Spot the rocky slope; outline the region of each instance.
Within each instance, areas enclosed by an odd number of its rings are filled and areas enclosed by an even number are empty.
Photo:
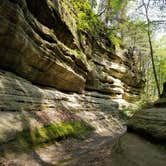
[[[27,0],[1,0],[0,3],[0,91],[0,146],[1,157],[5,157],[10,152],[15,153],[15,144],[24,149],[31,148],[43,143],[70,137],[76,137],[81,136],[81,138],[90,133],[96,134],[102,136],[108,136],[112,138],[123,133],[126,129],[121,122],[118,111],[119,101],[126,103],[134,101],[139,97],[143,84],[140,73],[137,67],[137,55],[133,55],[130,51],[120,48],[115,50],[112,44],[103,33],[99,34],[99,38],[95,39],[86,32],[80,31],[76,20],[76,15],[71,5],[65,0],[60,1],[56,0],[37,0],[33,1]]]

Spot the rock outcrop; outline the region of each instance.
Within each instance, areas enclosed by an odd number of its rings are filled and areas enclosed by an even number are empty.
[[[73,122],[77,121],[84,122],[89,125],[95,128],[96,133],[100,132],[101,135],[114,135],[119,134],[124,131],[125,128],[123,127],[119,118],[117,109],[118,105],[116,102],[111,101],[111,98],[106,95],[102,95],[98,93],[86,93],[82,95],[74,94],[66,94],[56,90],[48,88],[43,89],[33,85],[29,82],[11,73],[0,70],[0,82],[1,80],[0,89],[0,129],[0,143],[4,143],[10,141],[14,139],[18,136],[18,133],[28,130],[40,129],[42,126],[46,126],[50,124],[55,124],[63,122]]]
[[[133,131],[149,138],[156,141],[161,141],[165,142],[166,138],[166,98],[162,98],[157,101],[152,108],[149,108],[138,112],[129,120],[128,125],[129,130],[131,130]]]
[[[72,8],[65,0],[61,1],[39,0],[32,2],[28,0],[21,0],[17,1],[13,0],[2,0],[0,3],[0,54],[0,67],[6,70],[12,71],[20,76],[29,80],[36,84],[52,87],[62,91],[66,91],[82,93],[85,90],[96,91],[102,93],[106,93],[117,99],[122,98],[125,100],[130,101],[137,99],[140,93],[141,88],[143,84],[141,77],[136,64],[136,56],[129,51],[120,49],[116,51],[110,50],[113,46],[105,36],[101,35],[99,40],[91,40],[85,32],[83,33],[78,30],[77,25]]]
[[[75,21],[76,14],[73,10],[72,6],[68,4],[68,0],[37,0],[33,1],[27,0],[0,0],[0,92],[0,146],[0,151],[5,156],[6,145],[14,146],[16,142],[19,147],[29,146],[34,147],[38,144],[70,137],[75,137],[79,135],[83,135],[90,131],[97,135],[114,137],[123,133],[125,129],[119,117],[118,106],[120,105],[116,101],[132,102],[138,99],[144,83],[143,83],[137,63],[137,56],[126,49],[115,49],[104,33],[98,34],[99,39],[95,39],[86,32],[80,31],[76,20]]]
[[[116,49],[105,33],[101,31],[96,37],[86,31],[80,30],[77,20],[77,14],[68,0],[0,0],[0,108],[0,165],[61,165],[110,165],[116,166],[121,164],[118,159],[113,153],[114,147],[112,149],[114,139],[123,134],[127,130],[119,115],[118,108],[120,103],[127,104],[132,102],[138,99],[144,84],[139,70],[138,57],[135,53],[130,50],[123,48]],[[164,108],[161,108],[157,117],[155,114],[156,110],[148,110],[140,116],[136,114],[129,126],[132,128],[152,133],[154,137],[165,139],[165,115]],[[46,143],[52,143],[46,148],[37,146]],[[154,127],[155,122],[159,121],[159,127]],[[58,144],[53,141],[64,140]],[[144,127],[145,120],[148,124]],[[78,140],[71,138],[82,138]],[[127,158],[123,164],[128,162]],[[151,114],[150,119],[146,118]],[[130,165],[134,165],[132,160]]]

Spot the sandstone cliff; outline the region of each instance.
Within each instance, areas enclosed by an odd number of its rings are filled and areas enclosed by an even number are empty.
[[[105,35],[100,35],[98,40],[93,40],[87,34],[79,31],[77,27],[77,23],[74,19],[72,7],[67,6],[67,1],[56,1],[38,0],[33,2],[22,0],[17,1],[11,0],[1,0],[0,13],[1,18],[0,27],[0,42],[1,46],[0,51],[0,67],[13,72],[33,82],[33,83],[45,86],[53,87],[59,90],[81,93],[86,90],[96,91],[101,93],[105,93],[115,98],[122,98],[128,100],[133,99],[140,94],[141,80],[134,56],[130,54],[127,50],[111,50],[112,45]]]
[[[131,102],[138,99],[143,85],[140,72],[137,67],[137,55],[133,55],[126,49],[115,49],[113,45],[103,32],[96,38],[85,31],[80,31],[77,24],[76,15],[71,5],[65,0],[60,1],[56,0],[37,0],[33,1],[27,0],[1,0],[0,3],[0,91],[0,144],[11,143],[15,140],[22,146],[27,142],[34,145],[69,136],[83,135],[88,131],[94,130],[96,134],[103,135],[110,135],[114,136],[123,133],[125,129],[120,120],[118,110],[118,101]],[[5,152],[2,146],[1,152]],[[57,129],[62,129],[63,133]],[[76,132],[81,131],[81,133]]]

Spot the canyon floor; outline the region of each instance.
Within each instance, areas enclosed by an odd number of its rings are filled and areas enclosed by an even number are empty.
[[[60,142],[56,142],[52,144],[48,145],[48,144],[41,146],[43,147],[38,147],[32,150],[28,150],[22,149],[16,145],[11,146],[11,145],[5,147],[4,156],[6,157],[1,157],[1,163],[0,165],[5,166],[158,166],[166,166],[166,149],[158,145],[154,145],[154,144],[137,135],[130,133],[126,133],[126,134],[115,140],[108,136],[106,137],[93,134],[87,138],[82,140],[70,139],[65,140]]]

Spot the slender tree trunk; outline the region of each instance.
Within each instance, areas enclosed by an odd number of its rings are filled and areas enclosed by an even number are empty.
[[[153,71],[156,84],[158,93],[158,96],[160,96],[160,88],[158,79],[155,65],[154,60],[154,54],[152,44],[150,32],[148,27],[148,36],[150,49],[150,53],[152,64]],[[149,25],[148,26],[149,28]]]
[[[161,93],[160,92],[160,87],[158,79],[155,65],[154,60],[154,54],[152,42],[151,38],[150,29],[150,20],[148,15],[148,11],[150,0],[149,0],[147,6],[144,1],[145,0],[142,0],[144,6],[146,17],[148,28],[147,32],[148,36],[148,38],[150,49],[150,53],[152,64],[153,71],[156,85],[157,87],[158,95],[159,97]]]
[[[151,78],[149,70],[150,63],[148,63],[146,68],[148,69],[146,69],[148,73],[146,75],[146,82],[147,90],[146,88],[147,92],[145,93],[147,93],[147,97],[151,96],[150,95],[150,87],[149,89],[150,83],[150,76]]]

